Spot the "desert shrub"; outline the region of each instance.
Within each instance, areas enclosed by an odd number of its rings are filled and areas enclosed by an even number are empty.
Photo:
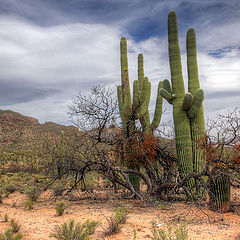
[[[21,240],[23,237],[21,233],[16,234],[15,235],[11,229],[7,229],[9,230],[6,230],[4,234],[2,233],[0,233],[0,240]]]
[[[137,236],[136,229],[133,229],[133,240],[136,240],[137,238]]]
[[[61,196],[62,194],[65,190],[65,183],[63,181],[59,181],[53,185],[52,188],[54,196]]]
[[[40,194],[40,192],[39,192],[37,187],[35,186],[28,186],[25,190],[25,194],[28,196],[29,200],[36,202],[36,201],[38,198]]]
[[[90,235],[91,235],[94,233],[95,229],[98,224],[98,222],[94,221],[90,221],[88,220],[82,224],[78,223],[76,224],[75,225],[74,220],[70,220],[68,223],[64,223],[60,226],[56,226],[54,231],[55,232],[51,234],[50,237],[53,237],[59,240],[88,240]]]
[[[188,228],[187,230],[186,224],[182,223],[177,225],[167,225],[167,230],[161,229],[159,229],[156,223],[156,221],[153,221],[152,224],[152,234],[151,239],[154,240],[187,240],[188,238]]]
[[[10,225],[12,233],[15,233],[19,232],[19,231],[21,227],[18,222],[13,219],[10,220]]]
[[[7,212],[4,216],[4,222],[8,222],[9,218]]]
[[[119,232],[120,232],[121,228],[121,224],[127,223],[126,222],[127,218],[128,210],[125,206],[120,206],[114,209],[114,215],[107,218],[106,219],[108,223],[108,225],[105,229],[104,235],[107,236],[115,234]]]
[[[128,211],[127,207],[123,206],[120,206],[116,208],[115,207],[114,212],[116,221],[120,224],[122,224],[126,223],[128,212]]]
[[[24,204],[24,209],[27,210],[32,210],[33,208],[33,206],[35,202],[29,199],[25,201]]]
[[[9,193],[13,193],[16,189],[16,185],[12,183],[7,183],[9,184],[6,184],[4,188],[5,188],[5,191]]]
[[[80,184],[81,191],[85,191],[87,190],[92,192],[93,190],[97,188],[98,184],[98,180],[99,176],[97,173],[93,172],[90,172],[86,174],[84,178],[84,181],[81,181]]]
[[[16,207],[17,205],[17,200],[13,200],[12,205],[12,207]]]
[[[105,227],[104,235],[107,236],[113,235],[119,232],[120,232],[121,228],[120,224],[116,219],[114,216],[109,216],[111,217],[106,217],[107,223],[108,224],[106,228]]]
[[[59,216],[63,215],[64,212],[67,207],[65,203],[63,202],[57,202],[55,207],[57,215]]]

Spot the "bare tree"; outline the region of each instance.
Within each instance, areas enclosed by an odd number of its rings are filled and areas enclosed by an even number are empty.
[[[177,168],[177,162],[175,146],[175,140],[161,137],[162,133],[157,137],[147,138],[137,129],[130,140],[123,137],[122,129],[116,125],[117,113],[117,103],[113,91],[109,88],[99,86],[91,89],[91,95],[87,95],[80,94],[74,99],[72,104],[69,108],[69,115],[73,122],[79,127],[82,132],[74,142],[72,146],[74,150],[68,170],[74,173],[75,179],[74,184],[70,190],[85,178],[86,173],[93,171],[97,172],[114,184],[118,184],[130,191],[130,197],[134,196],[144,200],[141,191],[135,190],[128,177],[128,173],[135,173],[147,187],[147,192],[151,195],[155,195],[162,199],[175,199],[184,196],[191,199],[191,191],[186,184],[190,178],[195,178],[197,183],[202,185],[206,192],[210,192],[210,182],[215,179],[212,169],[221,165],[221,173],[228,174],[232,186],[240,187],[239,176],[240,157],[239,134],[240,123],[239,122],[239,112],[236,108],[234,112],[227,115],[219,115],[216,120],[209,122],[207,136],[202,145],[206,150],[208,162],[206,168],[200,173],[191,173],[183,179],[180,178]],[[141,171],[130,169],[126,167],[122,160],[130,160],[137,161],[141,167]],[[206,195],[203,191],[199,199],[205,200]],[[202,176],[206,176],[209,180],[207,183],[202,180]],[[131,152],[126,151],[130,149],[123,147],[131,145]]]
[[[71,120],[81,131],[87,132],[98,131],[98,139],[100,142],[103,130],[110,126],[115,124],[116,120],[117,102],[114,93],[110,87],[107,87],[98,85],[92,88],[89,95],[85,95],[81,93],[75,97],[72,103],[68,108],[69,108],[68,114]]]

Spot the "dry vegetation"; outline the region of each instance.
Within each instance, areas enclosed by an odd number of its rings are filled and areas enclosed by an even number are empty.
[[[92,94],[90,98],[80,95],[70,108],[70,116],[75,123],[83,131],[79,132],[75,127],[63,127],[52,123],[42,126],[37,122],[15,113],[7,112],[0,112],[1,129],[0,174],[0,192],[1,196],[0,211],[1,220],[0,225],[0,239],[22,239],[31,240],[50,239],[50,235],[58,239],[88,239],[88,234],[94,239],[234,239],[240,234],[239,228],[240,222],[240,179],[239,114],[238,110],[226,116],[221,116],[210,125],[206,140],[202,146],[206,151],[207,159],[207,165],[203,172],[196,174],[192,173],[183,179],[179,177],[174,139],[162,138],[162,135],[147,137],[137,130],[131,139],[123,139],[121,128],[117,126],[116,113],[116,102],[110,89],[98,87],[91,90]],[[211,188],[215,183],[214,175],[226,177],[231,195],[230,201],[223,199],[225,209],[230,208],[228,213],[217,212],[214,205],[208,203],[214,200]],[[189,189],[186,184],[190,178],[195,178],[205,191],[193,198]],[[132,183],[129,179],[129,174],[135,174],[140,180],[140,189],[134,188]],[[56,237],[62,232],[72,231],[77,238]],[[140,169],[132,169],[125,166],[133,162],[138,163]],[[202,176],[209,177],[207,182],[201,182]],[[4,125],[8,125],[6,137],[6,129]],[[24,145],[25,140],[30,144]],[[196,185],[195,190],[200,186]]]

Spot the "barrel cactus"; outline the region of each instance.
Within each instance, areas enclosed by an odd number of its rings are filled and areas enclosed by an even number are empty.
[[[216,166],[211,172],[211,177],[209,183],[209,198],[210,196],[209,204],[210,208],[211,208],[216,211],[225,212],[229,212],[230,210],[231,205],[230,200],[230,178],[226,170],[226,169]]]

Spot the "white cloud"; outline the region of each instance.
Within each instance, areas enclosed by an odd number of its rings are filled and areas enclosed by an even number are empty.
[[[120,58],[119,41],[124,29],[102,24],[86,24],[80,23],[60,25],[48,27],[41,27],[33,24],[21,18],[2,16],[0,20],[0,83],[7,80],[11,85],[21,82],[32,87],[41,89],[58,90],[54,94],[50,91],[49,95],[19,103],[17,102],[12,105],[8,105],[1,108],[14,110],[38,118],[41,122],[48,121],[55,121],[59,123],[66,123],[67,119],[66,112],[66,106],[71,103],[71,99],[79,92],[87,93],[91,86],[101,83],[109,84],[115,87],[120,84]],[[240,63],[239,50],[233,49],[219,58],[214,57],[206,54],[214,49],[213,44],[205,45],[209,42],[215,41],[214,31],[206,36],[206,40],[201,33],[198,40],[199,49],[198,54],[199,69],[201,85],[207,96],[214,92],[230,91],[240,89],[239,69]],[[137,43],[132,39],[128,38],[129,60],[129,69],[131,84],[137,77],[137,56],[139,52],[143,52],[145,64],[145,75],[149,77],[152,85],[151,110],[152,114],[154,110],[158,82],[166,78],[170,79],[170,74],[168,60],[168,49],[166,36],[161,38],[153,38]],[[206,114],[212,113],[216,110],[221,110],[238,105],[240,99],[224,95],[222,98],[216,95],[217,98],[205,99]],[[235,38],[226,42],[222,36],[217,44],[219,48],[231,44],[235,44]],[[182,55],[182,60],[184,78],[186,82],[186,56]],[[186,39],[180,39],[181,50],[184,54],[185,48],[182,43]],[[0,88],[0,93],[5,90]]]

